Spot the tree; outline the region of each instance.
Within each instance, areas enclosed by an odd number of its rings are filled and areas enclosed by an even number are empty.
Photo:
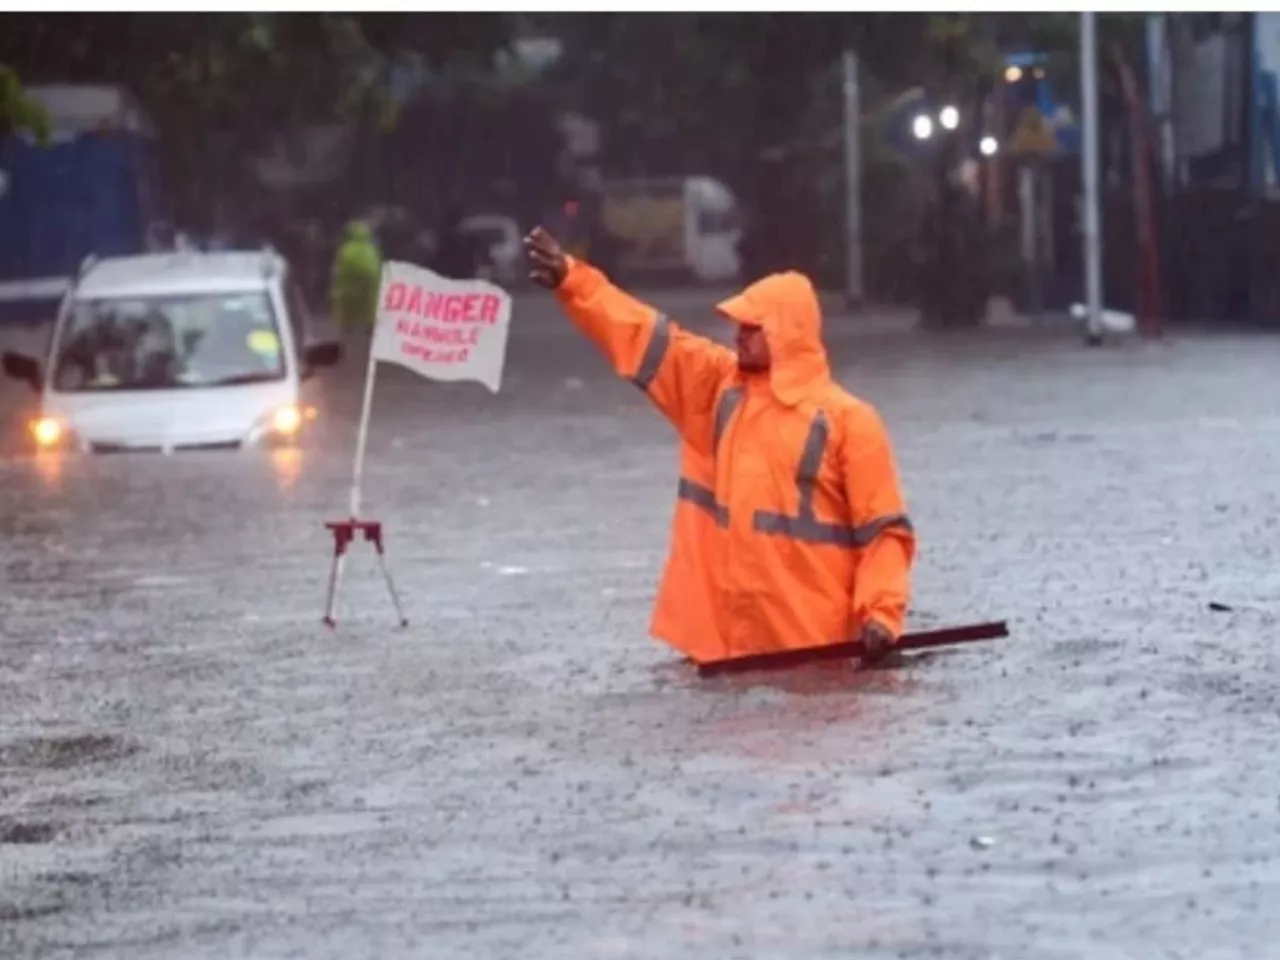
[[[186,221],[207,219],[210,204],[219,196],[243,197],[251,185],[239,178],[244,159],[259,152],[280,133],[311,124],[354,122],[363,125],[362,144],[396,120],[388,82],[393,64],[408,58],[428,70],[450,70],[460,63],[482,61],[505,43],[512,23],[508,17],[458,14],[395,14],[151,13],[143,14],[0,14],[0,63],[28,81],[120,85],[139,98],[161,132],[161,146],[173,198]]]
[[[505,43],[512,25],[508,17],[458,14],[273,14],[269,13],[149,14],[0,14],[0,61],[31,81],[116,84],[125,86],[154,111],[179,114],[195,108],[201,120],[235,119],[269,130],[292,121],[333,119],[358,104],[365,89],[378,84],[378,65],[388,57],[412,53],[432,67],[466,58],[485,57]]]
[[[0,64],[0,138],[17,131],[33,134],[38,142],[47,143],[51,132],[48,114],[40,104],[26,96],[17,73],[10,67]]]

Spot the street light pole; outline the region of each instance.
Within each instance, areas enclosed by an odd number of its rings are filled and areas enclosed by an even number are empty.
[[[1101,264],[1102,240],[1099,205],[1098,93],[1096,13],[1083,12],[1080,21],[1080,56],[1082,119],[1082,154],[1083,208],[1082,213],[1083,253],[1085,269],[1085,302],[1087,318],[1086,342],[1096,345],[1102,342],[1102,287]]]
[[[855,51],[846,48],[843,55],[844,151],[846,191],[845,215],[846,253],[846,298],[851,307],[860,308],[864,299],[861,215],[861,154],[860,131],[860,93],[858,79],[858,61]]]

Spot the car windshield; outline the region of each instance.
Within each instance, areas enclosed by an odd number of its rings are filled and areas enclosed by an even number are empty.
[[[74,303],[60,338],[54,370],[54,388],[61,392],[160,389],[220,386],[282,379],[285,373],[280,339],[272,304],[266,292],[235,294],[85,300]]]

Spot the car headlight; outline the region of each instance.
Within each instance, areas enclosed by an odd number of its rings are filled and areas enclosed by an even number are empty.
[[[314,407],[303,408],[293,404],[284,404],[271,410],[259,420],[251,434],[250,442],[264,446],[287,445],[297,441],[304,432],[306,426],[317,418],[317,413]]]
[[[298,435],[303,422],[303,416],[298,407],[291,405],[281,405],[273,411],[270,418],[271,432],[283,437],[292,437]]]
[[[60,417],[52,415],[42,415],[29,422],[29,433],[32,441],[38,451],[53,451],[71,449],[76,446],[75,435],[65,420]]]

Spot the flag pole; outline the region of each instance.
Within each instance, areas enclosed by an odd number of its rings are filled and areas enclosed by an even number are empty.
[[[350,516],[353,520],[358,518],[361,502],[361,488],[373,393],[377,371],[376,342],[378,333],[377,310],[375,306],[374,324],[369,344],[369,351],[361,414],[358,429],[350,495]],[[378,302],[381,302],[386,273],[386,264],[384,260],[381,267],[378,289]]]
[[[369,351],[353,467],[348,520],[325,524],[335,539],[323,621],[329,627],[336,627],[335,610],[338,590],[341,582],[347,548],[359,533],[375,546],[380,567],[402,626],[408,623],[385,560],[381,522],[360,520],[361,490],[373,394],[377,369],[378,307],[381,303],[387,270],[384,260],[380,270],[372,333],[369,342]]]

